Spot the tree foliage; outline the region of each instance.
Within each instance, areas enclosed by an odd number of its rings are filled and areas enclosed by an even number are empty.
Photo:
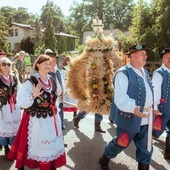
[[[83,3],[79,4],[78,4],[75,0],[73,4],[70,8],[70,12],[71,12],[69,16],[66,20],[67,29],[69,33],[76,35],[80,37],[80,43],[84,42],[83,41],[83,32],[85,31],[89,31],[91,30],[91,26],[92,16],[89,16],[87,9],[86,4]]]
[[[132,24],[129,29],[130,31],[130,37],[125,37],[121,32],[119,35],[119,41],[122,43],[123,51],[128,48],[126,47],[135,43],[143,43],[153,50],[154,54],[153,56],[153,52],[149,57],[149,60],[160,60],[159,53],[165,48],[169,47],[170,41],[169,37],[170,35],[170,30],[169,26],[170,22],[169,17],[170,19],[170,1],[166,0],[152,0],[149,6],[145,2],[144,0],[138,0],[138,1],[137,5],[133,8]]]
[[[0,27],[0,50],[2,50],[8,53],[9,51],[9,45],[6,39],[4,38],[9,35],[8,34],[6,31],[8,28],[7,24],[5,22],[5,18],[0,11],[0,24],[1,22]]]
[[[75,50],[75,45],[76,47],[75,40],[76,39],[71,38],[67,38],[66,44],[67,48],[67,51],[70,51]]]
[[[45,28],[46,26],[46,19],[47,21],[49,11],[48,11],[49,9],[49,7],[52,13],[53,18],[53,22],[52,23],[55,29],[55,31],[61,31],[59,32],[63,31],[64,33],[65,29],[64,20],[64,16],[62,12],[60,7],[56,5],[55,5],[53,1],[47,0],[46,5],[43,6],[41,10],[42,12],[40,19],[41,22],[45,24]]]
[[[157,16],[156,23],[154,29],[156,37],[156,41],[157,43],[155,47],[155,51],[158,53],[159,53],[165,48],[169,48],[170,46],[170,26],[169,28],[170,22],[170,1],[168,0],[157,0],[156,2],[158,12],[159,10],[159,15]]]
[[[3,6],[5,7],[0,8],[0,10],[5,18],[5,20],[6,24],[10,25],[11,22],[13,22],[25,24],[29,24],[30,21],[35,21],[36,15],[31,14],[33,13],[28,13],[27,10],[27,8],[20,7],[18,8],[13,8],[9,6]]]
[[[77,0],[74,0],[73,4],[70,7],[70,14],[66,19],[64,16],[60,8],[51,0],[47,0],[46,4],[42,7],[41,14],[38,16],[27,12],[27,9],[22,7],[16,8],[5,6],[0,8],[0,19],[1,23],[0,28],[0,44],[2,49],[8,50],[9,46],[4,38],[7,34],[6,30],[8,29],[8,25],[13,22],[28,24],[31,22],[37,23],[35,25],[35,34],[31,38],[35,43],[34,50],[37,51],[36,48],[41,49],[42,51],[43,45],[41,44],[45,43],[45,48],[50,48],[56,51],[56,47],[62,42],[64,43],[64,51],[69,51],[74,49],[77,44],[76,43],[68,38],[64,41],[59,38],[58,45],[54,34],[56,31],[65,32],[71,34],[76,35],[80,37],[79,45],[81,46],[83,42],[83,33],[86,31],[90,31],[92,30],[91,26],[93,18],[97,15],[103,21],[104,25],[104,29],[118,29],[119,31],[118,39],[122,46],[123,52],[127,51],[128,47],[132,44],[137,43],[144,43],[156,53],[152,60],[159,60],[159,54],[164,48],[169,47],[170,41],[169,37],[170,35],[170,19],[170,0],[150,0],[150,4],[146,3],[146,0],[138,0],[136,4],[133,0],[82,0],[82,3],[78,3]],[[45,27],[44,37],[42,37],[41,32],[41,23],[43,23]],[[124,31],[129,31],[129,36],[124,36]],[[66,50],[65,48],[66,43]]]
[[[62,53],[66,52],[67,48],[66,44],[65,37],[61,36],[62,37],[58,37],[58,42],[57,46],[58,54],[62,54]]]
[[[44,35],[44,39],[43,37],[45,46],[46,49],[49,48],[54,51],[56,51],[57,43],[57,41],[55,35],[55,29],[53,25],[53,11],[51,7],[48,7],[48,11],[47,11],[48,13],[46,22],[45,26],[46,24]]]
[[[30,54],[34,54],[34,45],[33,41],[32,41],[30,36],[23,38],[20,44],[20,49],[25,51]]]
[[[31,37],[33,40],[35,45],[34,48],[35,49],[38,47],[43,45],[43,34],[41,28],[41,24],[38,18],[37,17],[35,24],[35,31],[34,29],[33,33]]]
[[[80,45],[83,41],[83,35],[84,31],[88,31],[92,30],[91,25],[92,21],[95,16],[98,16],[103,22],[105,26],[104,29],[110,29],[117,28],[121,30],[127,30],[131,22],[131,9],[133,6],[133,0],[83,0],[83,2],[79,4],[78,4],[76,0],[70,8],[70,14],[66,20],[67,26],[68,24],[67,28],[71,33],[74,29],[74,33],[79,36],[80,36]]]

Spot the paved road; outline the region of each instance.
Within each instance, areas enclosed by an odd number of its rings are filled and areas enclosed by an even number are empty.
[[[65,116],[65,123],[67,128],[64,132],[64,139],[68,146],[66,149],[67,157],[67,164],[63,167],[56,170],[101,170],[98,161],[99,157],[103,154],[104,147],[112,138],[115,133],[115,126],[109,123],[107,116],[104,116],[104,119],[102,123],[102,128],[107,131],[104,135],[94,131],[94,115],[90,114],[84,119],[80,123],[80,128],[78,129],[74,128],[72,118],[73,117],[72,113],[67,113],[66,111]],[[132,142],[128,148],[125,151],[121,153],[114,159],[110,163],[110,170],[133,170],[137,169],[137,164],[135,160],[135,148],[133,143]],[[170,161],[164,160],[163,155],[164,142],[165,138],[165,134],[163,134],[159,140],[154,141],[154,153],[152,159],[152,164],[149,170],[170,170]],[[16,170],[15,166],[15,162],[11,161],[7,161],[4,156],[4,151],[0,151],[0,170]]]

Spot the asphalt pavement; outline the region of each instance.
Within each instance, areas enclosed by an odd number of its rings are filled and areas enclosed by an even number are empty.
[[[88,114],[80,123],[80,128],[76,129],[73,124],[73,114],[71,113],[65,112],[65,123],[67,129],[63,131],[65,144],[69,145],[65,148],[66,150],[67,160],[67,164],[62,167],[56,170],[100,170],[100,166],[98,160],[103,153],[104,149],[106,145],[112,138],[115,134],[115,125],[110,123],[107,116],[104,116],[101,126],[107,132],[102,134],[94,131],[94,114]],[[119,154],[116,158],[111,160],[109,166],[111,170],[137,170],[137,163],[135,160],[135,147],[133,141],[128,148]],[[165,137],[165,133],[157,140],[153,140],[154,144],[154,150],[152,158],[152,163],[149,170],[170,170],[170,160],[168,161],[163,158],[163,154]],[[0,170],[16,170],[15,165],[15,161],[10,161],[5,158],[3,149],[0,153]],[[27,170],[29,168],[24,168]]]

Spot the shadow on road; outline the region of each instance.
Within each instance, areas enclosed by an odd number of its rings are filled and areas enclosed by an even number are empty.
[[[14,161],[7,160],[5,156],[6,155],[1,155],[0,158],[0,170],[9,170],[12,166],[14,162]]]

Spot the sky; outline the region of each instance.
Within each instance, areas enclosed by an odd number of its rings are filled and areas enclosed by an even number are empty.
[[[15,8],[22,7],[27,8],[28,10],[28,12],[30,12],[34,14],[40,14],[41,7],[46,4],[47,0],[0,0],[0,7],[5,6],[10,6]],[[53,0],[54,4],[55,4],[60,7],[64,15],[67,16],[69,15],[69,10],[70,6],[73,2],[75,0]],[[83,1],[81,0],[77,0],[78,3],[80,3]]]
[[[41,10],[40,12],[42,6],[46,4],[47,0],[0,0],[0,7],[5,6],[10,6],[15,8],[22,7],[27,8],[28,10],[28,12],[30,12],[34,14],[40,14]],[[75,0],[53,0],[54,4],[55,4],[60,7],[64,15],[67,16],[69,15],[69,10],[70,6],[73,2]],[[78,3],[80,3],[83,1],[81,0],[77,0]],[[144,1],[148,2],[151,0],[146,0]],[[138,0],[133,0],[136,1]]]

